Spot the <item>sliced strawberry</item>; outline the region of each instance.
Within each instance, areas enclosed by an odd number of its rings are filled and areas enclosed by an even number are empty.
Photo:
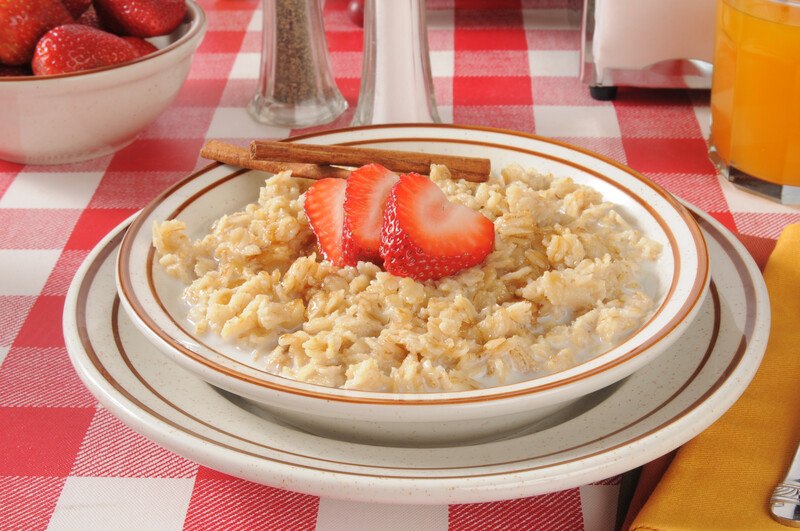
[[[346,183],[345,179],[327,178],[318,181],[311,186],[305,195],[304,209],[317,240],[324,258],[330,261],[337,266],[354,265],[355,261],[352,256],[344,253],[342,237],[344,220],[344,212],[343,208],[345,197]]]
[[[415,174],[401,175],[399,181],[392,190],[387,204],[382,228],[380,250],[386,271],[395,275],[410,277],[420,281],[444,277],[481,263],[492,249],[494,242],[494,224],[480,213],[462,205],[450,203],[439,187],[427,177]]]
[[[357,260],[370,261],[380,261],[380,247],[381,231],[386,203],[392,189],[399,179],[397,174],[378,164],[369,164],[353,171],[348,178],[344,206],[345,217],[343,237],[344,241],[343,245]]]

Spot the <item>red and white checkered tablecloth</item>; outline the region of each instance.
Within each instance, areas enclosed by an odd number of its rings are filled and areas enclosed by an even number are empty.
[[[47,167],[0,163],[0,529],[213,529],[218,528],[331,529],[612,529],[619,487],[619,478],[558,493],[495,503],[445,506],[396,506],[337,501],[284,491],[223,475],[170,453],[133,432],[101,407],[84,387],[69,363],[61,330],[61,316],[67,287],[79,264],[99,239],[170,184],[206,164],[197,154],[206,139],[217,138],[245,145],[251,138],[284,138],[294,131],[256,124],[244,110],[255,89],[260,57],[260,2],[256,0],[202,0],[209,26],[184,89],[169,109],[130,146],[115,154],[81,164]],[[437,99],[444,121],[510,128],[556,138],[600,152],[641,171],[677,195],[707,211],[740,236],[759,261],[764,261],[783,225],[800,220],[800,210],[783,207],[737,191],[716,175],[705,153],[709,117],[708,92],[621,89],[615,102],[595,102],[577,79],[580,39],[577,14],[566,0],[428,0],[430,44]],[[362,33],[347,17],[346,0],[326,0],[325,21],[336,79],[352,109],[328,128],[347,125],[357,99],[361,66]]]

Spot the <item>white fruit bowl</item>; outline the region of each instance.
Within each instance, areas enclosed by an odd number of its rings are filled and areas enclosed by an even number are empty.
[[[206,32],[206,17],[201,7],[191,0],[187,0],[187,12],[183,23],[169,35],[152,39],[159,51],[127,63],[61,75],[0,77],[0,159],[27,164],[59,164],[83,161],[115,152],[129,144],[170,105],[187,79],[193,55]]]

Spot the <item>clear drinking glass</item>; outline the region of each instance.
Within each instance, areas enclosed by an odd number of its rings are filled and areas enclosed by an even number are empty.
[[[800,0],[718,0],[718,7],[711,103],[712,124],[709,145],[710,156],[722,173],[737,186],[787,204],[800,204]]]
[[[247,110],[259,122],[291,127],[303,127],[327,123],[333,120],[347,108],[347,103],[341,94],[333,79],[323,25],[321,0],[263,0],[263,27],[261,65],[258,89]]]
[[[425,0],[366,0],[364,8],[364,50],[362,76],[358,103],[352,125],[410,122],[428,123],[441,121],[436,105],[432,80],[427,35]]]

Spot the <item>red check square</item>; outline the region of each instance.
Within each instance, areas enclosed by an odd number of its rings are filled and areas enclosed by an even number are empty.
[[[642,173],[691,173],[700,174],[713,172],[714,168],[708,157],[706,143],[702,138],[681,139],[647,138],[622,138],[629,165]]]
[[[481,529],[584,529],[581,507],[580,491],[576,488],[545,495],[490,503],[451,505],[449,509],[449,531],[474,530],[478,521]]]
[[[94,413],[94,408],[64,408],[0,407],[0,476],[39,476],[66,477],[72,466],[84,435]]]
[[[135,208],[126,209],[118,208],[113,209],[109,208],[100,209],[92,208],[84,210],[65,246],[69,250],[90,250],[107,234],[114,228],[138,210]]]
[[[483,105],[529,105],[533,104],[531,89],[530,78],[526,76],[516,77],[469,77],[456,75],[453,80],[453,101],[456,106]]]
[[[142,138],[135,141],[130,145],[115,154],[109,166],[108,171],[137,171],[141,172],[160,171],[191,171],[195,166],[200,149],[204,142],[204,138],[154,139]]]
[[[0,406],[9,407],[83,407],[94,408],[96,401],[83,384],[73,368],[65,348],[61,347],[46,347],[42,348],[12,347],[0,368]]]
[[[61,324],[65,296],[48,296],[42,295],[37,298],[17,336],[13,343],[14,347],[64,347],[64,342]]]
[[[454,36],[454,48],[457,52],[469,50],[475,51],[494,50],[527,50],[528,46],[525,32],[521,27],[518,29],[508,28],[486,29],[462,28],[457,25]]]
[[[191,478],[195,476],[198,465],[167,450],[133,431],[105,409],[98,409],[89,426],[71,472],[71,476],[93,477],[166,478]]]
[[[195,483],[183,530],[200,530],[221,528],[234,529],[285,529],[289,521],[292,529],[311,529],[315,527],[319,503],[319,497],[292,492],[237,479],[228,480],[202,479],[198,477]]]
[[[361,52],[363,49],[363,37],[362,32],[352,31],[331,31],[326,33],[326,35],[328,46],[330,52],[340,52],[344,51],[351,52]]]
[[[66,479],[62,477],[24,477],[0,477],[0,505],[4,529],[46,529],[52,515]]]

